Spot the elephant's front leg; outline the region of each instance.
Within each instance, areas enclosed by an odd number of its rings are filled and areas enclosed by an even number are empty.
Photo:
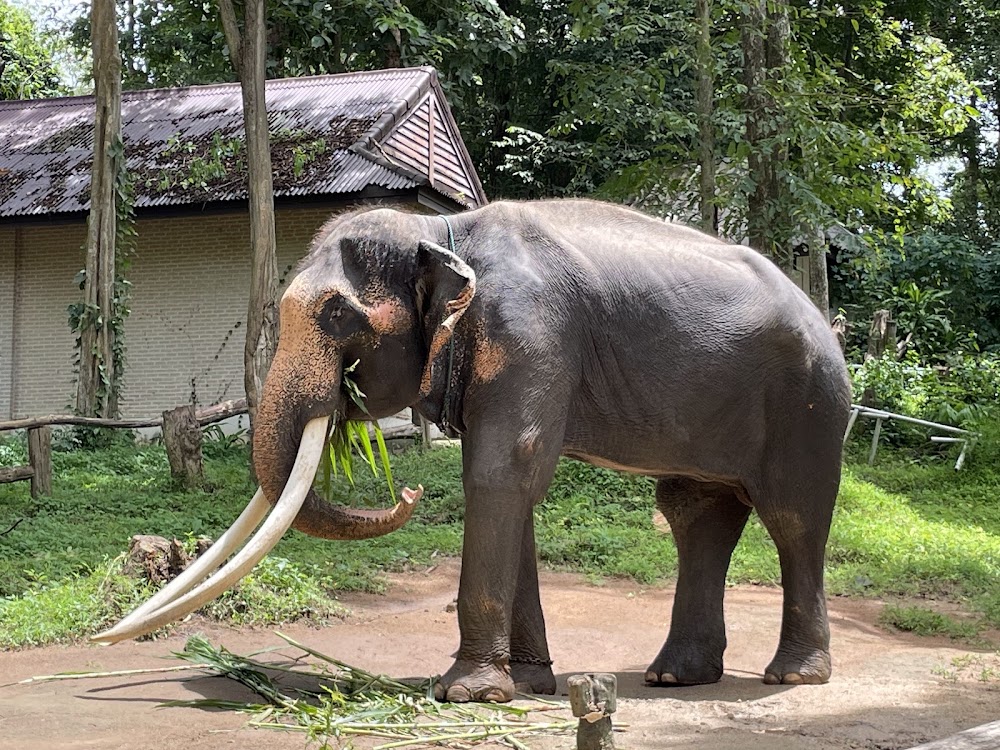
[[[464,485],[466,500],[464,545],[458,600],[460,644],[455,663],[439,680],[435,687],[435,695],[440,700],[459,701],[510,701],[515,695],[515,684],[511,669],[511,639],[514,605],[524,553],[526,527],[531,521],[532,507],[544,494],[552,477],[558,457],[558,448],[542,454],[536,431],[513,431],[510,426],[497,428],[494,421],[492,430],[472,430],[463,440]],[[527,440],[523,437],[526,433],[535,436]],[[533,598],[537,603],[537,587]]]
[[[544,618],[539,595],[536,552],[535,548],[533,514],[529,512],[522,537],[521,556],[517,587],[512,614],[511,641],[511,675],[519,692],[542,694],[555,694],[557,686],[548,649]]]

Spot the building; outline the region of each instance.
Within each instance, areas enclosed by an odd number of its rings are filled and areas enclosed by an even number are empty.
[[[205,405],[243,395],[243,336],[250,268],[241,95],[238,83],[124,93],[122,111],[124,148],[134,193],[137,240],[127,277],[132,283],[131,314],[126,323],[127,362],[122,405],[124,416],[146,416],[183,403]],[[402,204],[416,210],[449,214],[485,204],[485,195],[433,69],[415,68],[267,81],[267,101],[272,140],[279,275],[285,284],[319,226],[336,212],[362,204]],[[83,267],[92,155],[93,96],[0,103],[0,419],[65,411],[75,398],[74,334],[69,330],[67,308],[83,296],[74,278]]]

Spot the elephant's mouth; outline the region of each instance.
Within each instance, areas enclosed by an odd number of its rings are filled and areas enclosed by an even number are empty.
[[[143,635],[183,617],[216,598],[241,580],[267,555],[297,518],[308,498],[313,505],[321,503],[311,489],[327,438],[330,416],[311,419],[305,426],[292,470],[281,494],[268,515],[269,503],[260,487],[241,515],[207,552],[197,559],[179,576],[111,628],[92,637],[92,641],[108,644]],[[410,518],[416,503],[422,496],[423,488],[419,484],[417,489],[403,488],[400,503],[388,511],[350,511],[333,507],[308,508],[309,516],[338,514],[362,524],[377,519],[380,528],[398,528]],[[232,558],[226,561],[252,533],[266,515],[261,527]],[[301,520],[297,526],[309,525]],[[362,538],[362,533],[352,538]]]

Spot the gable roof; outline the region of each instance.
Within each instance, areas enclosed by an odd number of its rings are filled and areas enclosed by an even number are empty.
[[[371,187],[392,191],[427,187],[465,208],[486,204],[482,187],[433,68],[424,67],[273,80],[265,82],[276,197],[357,193]],[[137,208],[246,199],[245,163],[241,89],[238,83],[123,92],[122,109],[123,143]],[[93,142],[94,96],[0,102],[0,218],[88,211]]]

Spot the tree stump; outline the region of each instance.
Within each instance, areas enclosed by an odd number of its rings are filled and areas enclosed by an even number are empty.
[[[191,561],[178,540],[168,540],[162,537],[150,535],[135,535],[130,540],[125,567],[126,574],[135,577],[141,577],[156,586],[160,586],[178,576]]]
[[[601,673],[597,674],[574,675],[568,678],[569,697],[573,715],[580,718],[577,735],[577,750],[614,750],[611,715],[616,711],[617,680],[615,674]]]
[[[875,311],[869,335],[868,347],[865,357],[865,361],[882,358],[888,351],[893,358],[896,353],[896,322],[891,319],[889,310],[882,310]],[[861,403],[866,406],[877,407],[879,403],[873,388],[867,387],[863,393]]]
[[[868,349],[865,358],[867,360],[881,358],[887,350],[894,356],[896,351],[896,322],[892,320],[889,311],[884,309],[875,311],[869,335]]]
[[[188,489],[200,487],[203,481],[202,444],[202,434],[193,405],[187,405],[163,412],[162,434],[172,477]]]
[[[837,339],[839,345],[841,349],[842,353],[846,353],[848,326],[847,318],[842,315],[837,315],[834,319],[831,326]]]
[[[28,430],[28,450],[29,462],[32,469],[30,492],[31,497],[50,496],[52,491],[51,442],[51,428],[47,426],[33,428]]]

